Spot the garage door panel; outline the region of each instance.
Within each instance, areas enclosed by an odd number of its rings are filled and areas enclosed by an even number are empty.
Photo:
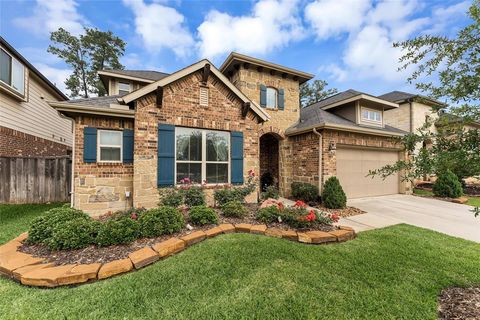
[[[382,195],[399,193],[399,183],[398,174],[392,175],[384,180],[379,177],[374,177],[366,176],[370,170],[378,169],[386,165],[395,163],[398,159],[398,152],[385,150],[357,149],[339,148],[337,151],[337,176],[346,193],[348,198],[353,198]]]

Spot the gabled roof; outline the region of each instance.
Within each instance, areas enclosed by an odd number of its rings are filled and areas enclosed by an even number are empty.
[[[120,98],[126,94],[117,94],[119,95],[106,96],[98,97],[94,97],[79,99],[75,99],[67,101],[65,102],[71,105],[78,105],[89,106],[98,107],[109,108],[111,104],[118,104],[118,98]]]
[[[389,101],[397,103],[409,102],[407,101],[411,100],[416,99],[420,102],[424,102],[428,104],[431,104],[441,106],[446,106],[446,104],[444,103],[428,97],[417,94],[415,94],[399,91],[393,91],[388,93],[378,96],[378,98]]]
[[[279,72],[279,73],[292,76],[297,77],[300,83],[301,84],[315,77],[315,75],[273,63],[263,60],[252,57],[238,53],[232,52],[227,58],[224,62],[220,68],[220,71],[225,74],[228,74],[229,71],[237,65],[241,63],[249,64],[254,65]]]
[[[154,91],[159,87],[163,87],[198,70],[202,68],[206,65],[210,65],[210,71],[245,103],[250,103],[250,107],[264,122],[270,118],[269,114],[248,98],[225,77],[212,63],[205,59],[200,61],[176,72],[169,75],[144,87],[130,93],[117,100],[126,104],[127,104],[141,97]]]
[[[51,82],[37,69],[12,46],[2,37],[0,35],[0,41],[1,45],[5,47],[11,54],[15,56],[15,58],[19,60],[31,71],[37,76],[52,90],[64,100],[68,100],[68,97],[59,89]]]
[[[398,107],[398,104],[389,101],[361,92],[351,89],[349,89],[324,99],[309,106],[306,108],[313,107],[317,107],[325,110],[358,100],[366,100],[386,106],[385,110],[396,108]]]
[[[386,125],[378,128],[363,126],[323,109],[318,106],[313,105],[300,109],[300,118],[298,122],[286,130],[286,135],[292,135],[310,131],[314,128],[326,128],[358,132],[361,132],[386,136],[402,136],[408,132]]]
[[[169,74],[161,72],[156,71],[144,70],[102,70],[98,72],[99,76],[104,76],[119,77],[131,80],[135,80],[149,83],[160,80],[168,76]]]

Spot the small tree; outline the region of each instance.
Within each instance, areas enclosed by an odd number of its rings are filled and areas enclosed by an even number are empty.
[[[435,196],[442,197],[456,198],[460,197],[463,193],[461,184],[457,177],[454,173],[449,170],[439,175],[436,181],[433,186],[433,192]]]
[[[322,201],[323,205],[327,208],[335,209],[340,208],[345,208],[347,199],[346,195],[337,178],[333,176],[328,179],[325,183],[322,193]]]

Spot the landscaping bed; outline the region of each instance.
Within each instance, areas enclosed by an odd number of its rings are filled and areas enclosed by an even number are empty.
[[[439,306],[438,310],[440,319],[444,320],[457,319],[480,319],[480,287],[463,288],[456,288],[456,287],[444,289],[439,296]]]

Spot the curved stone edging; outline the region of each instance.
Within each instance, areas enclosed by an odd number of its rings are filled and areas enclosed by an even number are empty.
[[[26,232],[0,247],[0,274],[4,275],[20,282],[24,285],[42,287],[53,287],[80,284],[90,281],[105,279],[117,275],[139,269],[183,250],[189,246],[218,235],[236,232],[258,234],[311,244],[324,244],[351,240],[356,236],[353,228],[340,226],[339,229],[330,232],[316,231],[298,232],[294,230],[284,230],[276,228],[269,228],[265,225],[255,225],[243,224],[222,224],[205,231],[197,231],[179,238],[173,237],[165,241],[140,249],[129,254],[128,258],[113,261],[103,264],[99,263],[87,264],[73,264],[56,266],[52,263],[45,263],[45,258],[37,258],[17,250],[27,238]]]

